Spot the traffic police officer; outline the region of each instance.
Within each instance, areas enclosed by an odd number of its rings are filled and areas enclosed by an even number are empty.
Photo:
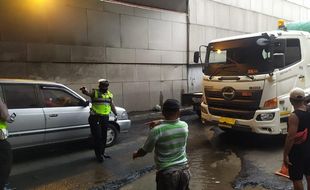
[[[94,89],[90,92],[84,87],[80,88],[83,94],[84,94],[92,98],[91,99],[92,105],[90,111],[89,121],[91,132],[94,142],[94,149],[96,157],[99,162],[103,162],[104,158],[110,158],[110,156],[105,155],[105,148],[107,137],[107,125],[109,121],[109,115],[112,110],[115,116],[115,121],[117,118],[117,114],[113,100],[113,94],[108,90],[109,82],[106,78],[98,80],[99,85],[99,89]]]
[[[8,110],[6,106],[0,98],[0,164],[0,190],[4,189],[8,189],[7,185],[8,185],[9,174],[10,174],[12,162],[12,155],[11,146],[9,142],[7,141],[8,133],[7,126],[7,122],[13,122],[15,114],[14,114],[10,117],[8,113]]]

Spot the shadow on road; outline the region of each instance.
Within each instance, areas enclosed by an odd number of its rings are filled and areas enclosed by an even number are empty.
[[[45,158],[50,158],[57,157],[61,155],[71,154],[75,152],[78,152],[82,150],[92,150],[91,146],[90,139],[86,139],[82,140],[70,142],[45,145],[34,147],[30,147],[21,149],[13,150],[13,162],[16,163],[39,160]]]
[[[225,148],[229,147],[233,148],[234,147],[238,149],[239,150],[249,150],[253,149],[258,150],[271,150],[283,148],[285,140],[286,135],[266,135],[249,133],[237,131],[227,131],[225,132],[220,129],[216,127],[211,127],[210,130],[214,131],[215,135],[210,139],[209,139],[213,146],[217,146],[217,148]]]

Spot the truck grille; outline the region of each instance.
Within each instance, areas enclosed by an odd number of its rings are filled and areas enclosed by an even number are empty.
[[[213,115],[233,118],[240,119],[244,119],[248,120],[253,118],[254,115],[256,110],[259,109],[259,106],[262,94],[262,90],[236,90],[233,98],[228,100],[224,98],[223,93],[221,90],[215,91],[213,91],[205,89],[206,98],[209,110],[209,112]]]

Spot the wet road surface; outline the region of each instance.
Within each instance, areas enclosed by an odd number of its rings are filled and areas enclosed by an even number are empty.
[[[17,151],[14,152],[15,159],[11,179],[12,186],[17,187],[17,189],[117,189],[121,188],[126,190],[133,189],[155,189],[155,172],[153,164],[153,156],[151,154],[133,161],[131,158],[132,152],[139,148],[144,143],[148,130],[142,121],[134,123],[129,132],[120,135],[120,142],[116,145],[107,149],[106,153],[113,157],[101,164],[97,163],[87,141],[75,143],[68,143],[55,146],[48,146]],[[181,118],[187,121],[190,127],[190,133],[187,151],[189,157],[192,176],[190,184],[191,189],[203,190],[228,189],[292,189],[291,183],[287,179],[272,174],[275,170],[279,169],[281,165],[282,153],[284,138],[280,136],[261,136],[236,133],[224,133],[219,129],[211,126],[207,127],[203,126],[195,115],[188,115]]]
[[[292,189],[292,184],[288,179],[276,175],[273,173],[281,167],[282,159],[282,153],[285,137],[284,135],[274,136],[259,135],[236,132],[224,132],[218,128],[210,126],[202,128],[202,124],[198,120],[192,119],[187,120],[190,126],[190,136],[188,146],[188,153],[192,176],[190,183],[190,188],[195,190],[238,189],[250,190],[279,189],[279,190]],[[122,190],[156,189],[155,178],[155,172],[153,171],[132,183],[122,187]]]

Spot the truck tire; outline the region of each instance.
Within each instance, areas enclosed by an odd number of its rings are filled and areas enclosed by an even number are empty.
[[[110,124],[108,124],[107,127],[108,127],[107,130],[107,136],[106,147],[108,147],[112,146],[117,142],[119,134],[119,132],[114,125]]]

